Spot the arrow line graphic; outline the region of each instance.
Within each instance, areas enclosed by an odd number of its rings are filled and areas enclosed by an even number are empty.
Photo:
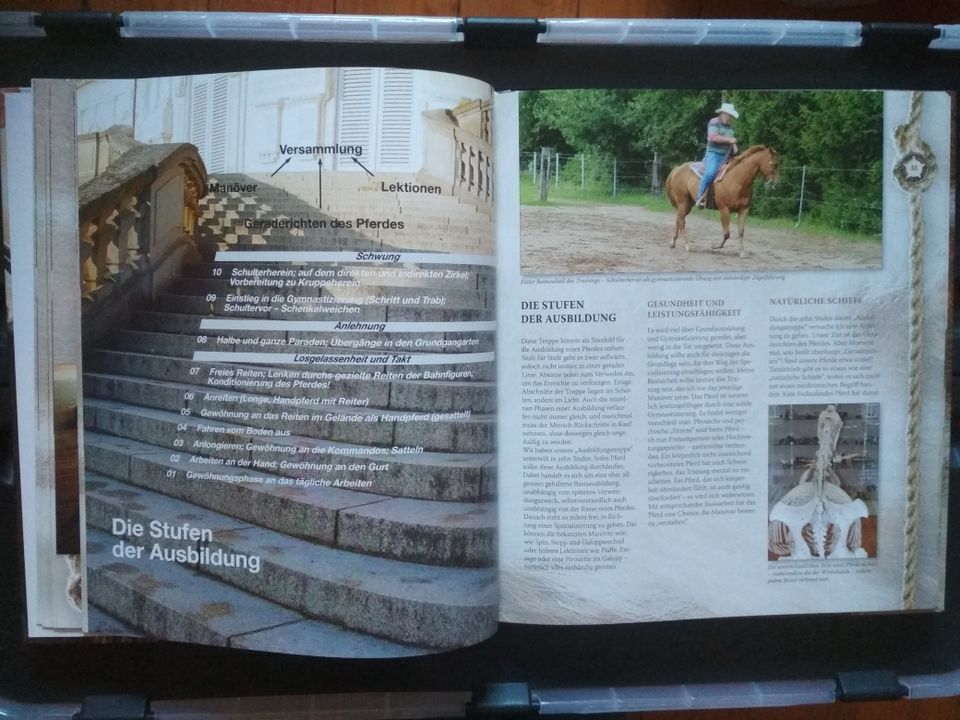
[[[292,158],[288,157],[273,173],[271,173],[270,177],[272,177],[278,173],[285,165],[289,163]]]
[[[370,177],[374,177],[374,174],[367,168],[355,157],[351,157],[351,160],[363,169]]]

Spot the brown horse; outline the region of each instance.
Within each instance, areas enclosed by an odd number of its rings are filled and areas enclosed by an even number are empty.
[[[720,211],[724,239],[712,249],[721,249],[730,237],[730,212],[738,213],[739,257],[744,257],[744,230],[751,203],[754,180],[760,173],[768,183],[776,183],[779,179],[779,154],[773,149],[759,144],[749,148],[729,161],[727,169],[721,180],[715,181],[713,186],[716,206]],[[692,162],[673,168],[666,181],[666,193],[676,212],[675,227],[670,247],[674,248],[679,234],[683,233],[686,250],[691,246],[685,230],[685,218],[694,206],[700,180],[691,168]]]

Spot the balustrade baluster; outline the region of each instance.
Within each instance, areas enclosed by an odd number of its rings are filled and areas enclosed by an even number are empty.
[[[485,200],[488,202],[492,202],[493,194],[493,184],[492,161],[489,153],[485,153],[486,180],[485,195]]]
[[[96,288],[101,287],[104,283],[114,280],[113,276],[114,270],[110,267],[115,265],[119,229],[114,221],[119,211],[115,209],[107,212],[100,220],[97,231],[92,235],[93,241],[93,249],[92,258],[96,271]]]
[[[184,197],[184,223],[183,227],[184,233],[192,237],[196,236],[197,225],[199,217],[199,200],[203,194],[203,189],[196,184],[192,177],[187,176],[185,184]]]
[[[138,197],[138,210],[139,216],[136,225],[136,230],[138,245],[138,254],[142,257],[149,257],[152,245],[151,220],[151,214],[152,206],[150,200],[150,192],[147,188]]]
[[[134,195],[129,195],[122,200],[115,219],[118,230],[116,240],[117,249],[118,271],[121,266],[136,267],[139,248],[136,238],[136,221],[139,217],[139,213],[136,208],[138,198]]]
[[[93,300],[93,293],[97,287],[97,269],[93,259],[95,243],[94,236],[98,229],[97,222],[92,220],[81,224],[79,250],[80,275],[82,299]]]

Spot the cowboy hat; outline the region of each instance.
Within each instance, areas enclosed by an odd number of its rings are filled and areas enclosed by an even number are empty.
[[[739,116],[733,104],[728,102],[723,102],[719,108],[714,112],[721,113],[726,113],[730,115],[734,118],[738,118]]]

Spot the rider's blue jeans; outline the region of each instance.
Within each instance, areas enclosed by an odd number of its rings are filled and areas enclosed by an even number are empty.
[[[699,186],[696,200],[698,200],[703,196],[710,184],[716,176],[726,156],[722,154],[707,152],[704,159],[704,173]]]

